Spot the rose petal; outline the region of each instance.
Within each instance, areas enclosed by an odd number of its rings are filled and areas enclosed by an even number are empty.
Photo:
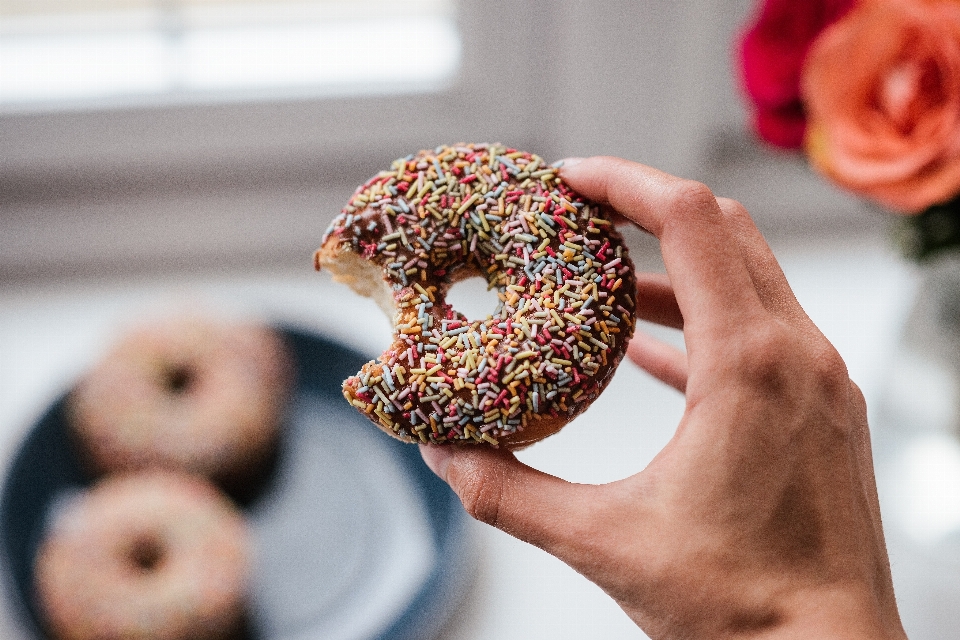
[[[754,21],[744,32],[737,48],[743,89],[755,109],[754,118],[755,129],[761,138],[778,146],[798,148],[801,144],[805,120],[800,95],[801,69],[811,43],[825,27],[838,19],[853,6],[855,0],[821,0],[802,2],[795,0],[768,0],[761,5]]]
[[[952,197],[960,190],[960,3],[950,0],[867,0],[821,34],[810,51],[804,70],[802,89],[808,115],[807,148],[813,165],[844,187],[863,194],[900,211],[915,212]]]
[[[802,147],[806,125],[806,117],[800,102],[796,101],[793,105],[778,109],[757,109],[754,115],[754,127],[762,139],[778,147],[792,149]]]

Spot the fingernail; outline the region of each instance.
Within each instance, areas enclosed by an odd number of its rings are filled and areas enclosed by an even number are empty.
[[[573,167],[582,162],[585,158],[577,157],[564,158],[566,159],[561,160],[554,164],[557,168],[569,168]]]
[[[421,454],[424,461],[427,465],[437,476],[446,481],[448,467],[453,454],[451,446],[423,445],[419,445]]]

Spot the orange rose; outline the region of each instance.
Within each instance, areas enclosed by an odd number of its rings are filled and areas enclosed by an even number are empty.
[[[803,70],[802,89],[809,116],[805,145],[814,166],[843,187],[859,193],[903,213],[915,213],[955,197],[960,191],[960,3],[956,0],[863,0],[854,10],[822,33],[811,49]]]

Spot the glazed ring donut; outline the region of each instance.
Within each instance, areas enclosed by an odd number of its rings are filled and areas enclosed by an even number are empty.
[[[249,475],[269,454],[276,440],[292,378],[292,360],[282,339],[270,329],[253,323],[233,323],[201,317],[179,317],[143,324],[127,332],[107,355],[79,383],[68,399],[68,417],[83,457],[95,474],[131,470],[157,466],[180,469],[229,483]]]
[[[159,471],[111,476],[71,501],[55,519],[37,554],[34,575],[39,608],[52,635],[59,640],[102,640],[116,638],[150,638],[156,640],[220,639],[234,637],[241,627],[245,608],[251,539],[240,512],[212,485],[201,478]]]
[[[622,239],[601,208],[578,197],[540,157],[496,144],[443,146],[401,159],[360,187],[326,233],[314,261],[361,294],[373,297],[395,323],[394,341],[381,356],[343,383],[344,397],[388,433],[409,443],[487,443],[517,449],[552,435],[585,409],[609,382],[633,332],[636,285],[632,264]],[[496,312],[483,321],[469,321],[444,301],[450,284],[474,275],[482,275],[501,298]]]

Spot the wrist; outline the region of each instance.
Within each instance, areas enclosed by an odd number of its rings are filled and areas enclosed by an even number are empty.
[[[801,590],[785,600],[776,622],[763,630],[733,636],[761,640],[805,640],[811,638],[820,638],[832,640],[906,640],[907,636],[904,631],[892,596],[874,594],[860,585],[849,587],[832,585],[810,590]]]

